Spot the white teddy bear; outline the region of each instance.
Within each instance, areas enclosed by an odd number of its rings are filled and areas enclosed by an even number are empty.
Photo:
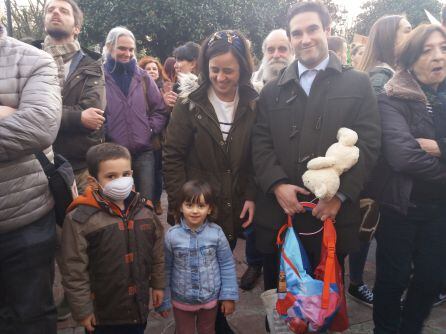
[[[356,164],[359,158],[359,149],[355,145],[359,137],[356,132],[347,128],[339,128],[337,135],[338,142],[331,145],[326,152],[325,157],[318,157],[309,161],[307,165],[308,170],[304,173],[302,177],[305,187],[311,191],[318,199],[330,200],[338,191],[340,183],[340,175]]]

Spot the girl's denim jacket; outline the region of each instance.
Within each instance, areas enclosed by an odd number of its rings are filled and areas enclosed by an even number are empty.
[[[203,304],[215,300],[238,300],[238,289],[234,259],[228,242],[221,228],[217,225],[207,221],[195,231],[189,228],[182,219],[180,224],[170,228],[165,236],[165,250],[166,278],[167,286],[163,303],[157,310],[161,311],[171,308],[170,298],[182,303],[191,304]]]

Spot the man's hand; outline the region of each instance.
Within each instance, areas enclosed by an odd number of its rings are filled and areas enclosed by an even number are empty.
[[[165,104],[169,107],[173,107],[175,104],[178,97],[178,94],[172,91],[168,91],[163,94],[163,99]]]
[[[301,213],[305,211],[305,210],[299,202],[297,198],[297,194],[309,195],[309,192],[305,189],[294,185],[288,184],[279,184],[274,189],[274,193],[279,204],[287,215],[293,215],[297,213]]]
[[[2,119],[7,117],[14,113],[17,109],[7,106],[0,106],[0,119]]]
[[[164,290],[158,289],[152,289],[152,299],[153,305],[155,308],[160,306],[162,304],[164,296]]]
[[[101,110],[96,108],[89,108],[81,112],[81,122],[84,127],[88,129],[95,130],[96,130],[100,129],[106,119],[103,117],[104,111]]]
[[[435,140],[420,138],[415,139],[417,140],[421,148],[427,153],[433,156],[437,157],[441,157],[441,152],[439,148],[438,144]]]
[[[312,215],[323,221],[324,221],[328,218],[330,218],[334,220],[342,204],[341,200],[336,196],[334,196],[331,200],[327,201],[321,199],[316,206],[312,211]]]
[[[233,313],[235,309],[235,302],[231,300],[223,300],[221,304],[221,312],[226,316],[227,316]]]
[[[89,332],[93,332],[94,330],[94,326],[96,326],[96,320],[94,314],[91,314],[89,315],[81,321],[81,325],[85,327],[85,329]]]
[[[240,215],[240,219],[243,219],[248,213],[248,217],[247,219],[242,225],[243,228],[247,228],[252,223],[254,215],[255,209],[255,203],[252,201],[245,201],[243,208]]]

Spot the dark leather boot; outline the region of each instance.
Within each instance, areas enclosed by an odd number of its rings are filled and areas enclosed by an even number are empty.
[[[244,273],[241,278],[240,284],[240,288],[246,291],[252,290],[254,287],[259,277],[261,276],[262,272],[262,266],[260,265],[251,265],[253,266],[248,266],[248,267]]]

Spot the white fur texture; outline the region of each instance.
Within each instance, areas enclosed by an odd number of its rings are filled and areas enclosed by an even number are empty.
[[[198,78],[195,74],[191,73],[183,74],[185,73],[178,73],[179,90],[180,90],[179,96],[181,99],[182,103],[187,103],[189,95],[199,87]]]
[[[329,200],[334,196],[339,188],[340,183],[340,179],[337,171],[333,168],[323,168],[316,170],[307,170],[302,177],[305,187],[311,191],[317,198]]]
[[[336,164],[336,159],[332,157],[318,157],[311,160],[307,163],[307,168],[311,170],[317,170],[325,168],[332,167]]]
[[[318,157],[309,161],[307,165],[308,170],[304,173],[302,177],[305,187],[311,191],[318,199],[330,200],[338,191],[340,183],[340,175],[348,170],[356,164],[359,158],[359,150],[355,145],[359,137],[356,132],[347,128],[339,128],[337,135],[338,142],[331,145],[327,150],[325,157]]]

